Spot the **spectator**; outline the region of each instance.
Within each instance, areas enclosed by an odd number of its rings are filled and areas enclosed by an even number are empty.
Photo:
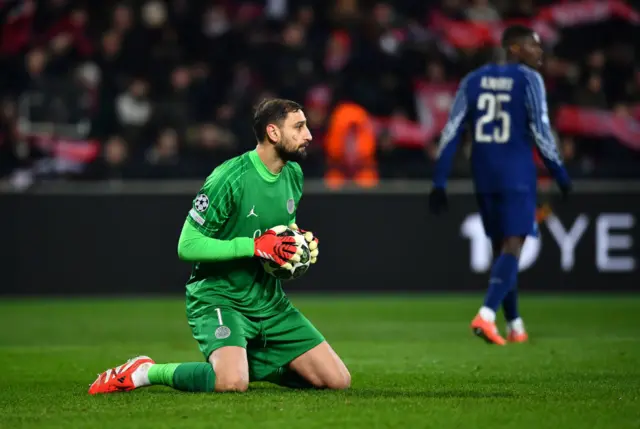
[[[183,176],[178,135],[175,129],[168,128],[161,131],[155,144],[146,151],[144,162],[144,171],[140,172],[142,176],[150,178],[162,178],[181,177]]]
[[[496,9],[492,7],[488,0],[473,0],[471,7],[466,9],[466,16],[470,21],[481,22],[493,22],[498,21],[501,19],[499,14]]]
[[[640,120],[640,79],[637,28],[619,19],[613,22],[600,15],[565,23],[565,3],[542,0],[442,0],[436,4],[411,0],[362,2],[351,0],[289,2],[271,1],[215,2],[146,0],[142,2],[17,2],[6,8],[7,19],[0,30],[0,99],[5,99],[17,115],[2,118],[2,164],[5,171],[32,165],[34,142],[49,141],[49,150],[72,139],[77,147],[92,148],[93,139],[103,142],[99,159],[93,163],[85,176],[97,178],[157,178],[201,177],[225,159],[256,146],[250,125],[252,106],[264,96],[288,97],[305,104],[305,112],[314,138],[305,167],[307,176],[323,177],[332,166],[324,162],[332,148],[340,148],[347,160],[354,150],[347,142],[328,142],[330,120],[339,106],[351,105],[371,118],[371,144],[378,152],[366,161],[367,178],[375,178],[378,170],[382,177],[427,178],[436,152],[436,142],[458,81],[472,68],[491,60],[502,18],[534,23],[548,49],[543,74],[548,93],[552,123],[559,128],[559,143],[569,163],[581,175],[593,177],[640,174],[633,137]],[[591,135],[556,121],[565,110],[572,126],[586,109],[599,109],[603,129]],[[454,165],[453,176],[468,176],[468,140]],[[361,176],[361,183],[377,183]],[[16,158],[15,153],[31,155]]]
[[[135,167],[131,163],[129,150],[126,141],[118,136],[113,136],[105,142],[103,152],[85,172],[84,177],[91,180],[120,180],[135,177]]]
[[[152,117],[153,108],[148,93],[148,86],[147,82],[139,78],[135,78],[131,83],[128,89],[117,97],[116,102],[116,110],[118,125],[120,131],[127,141],[134,142],[141,141],[146,137],[147,125]]]
[[[606,96],[602,90],[602,79],[600,75],[596,74],[591,74],[588,78],[584,87],[578,89],[574,100],[575,104],[587,107],[605,109],[607,106],[607,100]]]

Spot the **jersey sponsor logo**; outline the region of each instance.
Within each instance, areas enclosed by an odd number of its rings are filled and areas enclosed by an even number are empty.
[[[247,218],[252,217],[250,216],[258,217],[258,216],[255,212],[255,205],[254,205],[247,216]]]
[[[295,209],[295,201],[291,197],[287,202],[287,210],[289,214],[293,214],[293,213]]]
[[[205,221],[205,220],[201,215],[197,213],[195,209],[191,209],[189,213],[189,216],[193,219],[200,225],[204,225]]]
[[[194,207],[198,212],[202,212],[206,211],[209,205],[209,200],[207,195],[203,194],[198,194],[195,199],[194,203]]]
[[[215,337],[218,339],[224,339],[229,337],[231,333],[231,330],[226,326],[220,326],[216,329],[215,333]]]

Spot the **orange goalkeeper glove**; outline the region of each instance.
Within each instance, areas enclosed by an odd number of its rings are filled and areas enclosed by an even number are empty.
[[[260,258],[273,261],[283,268],[291,270],[293,268],[292,263],[299,262],[303,250],[298,246],[295,237],[291,236],[277,236],[282,232],[287,228],[282,226],[269,229],[265,233],[254,239],[254,255]]]

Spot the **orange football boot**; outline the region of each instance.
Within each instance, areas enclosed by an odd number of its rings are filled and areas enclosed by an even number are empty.
[[[541,223],[543,222],[553,213],[551,207],[548,203],[543,204],[539,205],[538,206],[536,210],[536,223],[540,224]]]
[[[513,330],[509,330],[507,338],[507,341],[511,343],[523,343],[528,341],[528,334],[525,332],[517,333]]]
[[[108,370],[98,375],[98,377],[90,386],[88,393],[92,395],[104,393],[108,393],[130,391],[136,388],[132,378],[133,373],[143,364],[149,363],[156,364],[153,360],[146,356],[139,356],[128,360],[126,363]]]
[[[474,334],[479,337],[485,340],[487,343],[501,345],[505,345],[506,341],[499,333],[495,323],[490,322],[483,319],[478,314],[471,323],[471,328]]]

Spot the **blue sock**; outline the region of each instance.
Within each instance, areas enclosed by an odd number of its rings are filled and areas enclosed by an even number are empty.
[[[508,292],[503,301],[503,308],[505,319],[510,322],[520,317],[518,307],[518,294],[517,285],[514,285],[513,289]]]
[[[485,299],[484,306],[490,308],[495,312],[503,301],[508,292],[512,290],[516,284],[518,269],[518,261],[514,255],[506,253],[502,253],[495,261],[491,270],[489,286]]]

